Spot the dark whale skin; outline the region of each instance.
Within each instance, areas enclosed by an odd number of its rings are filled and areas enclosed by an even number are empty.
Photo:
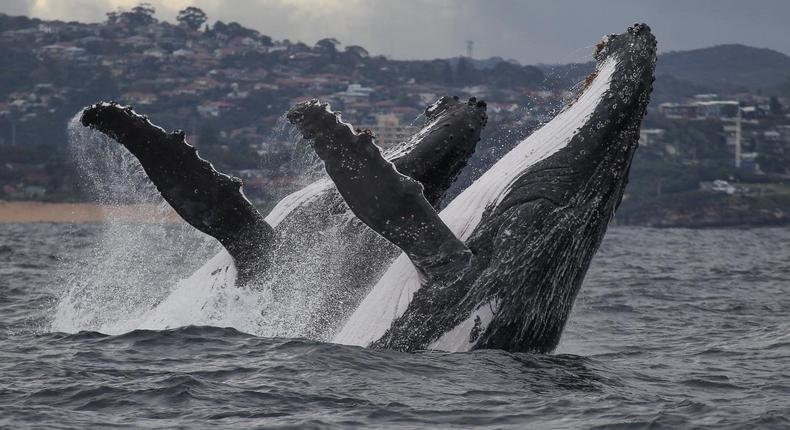
[[[656,41],[647,25],[638,23],[620,35],[610,35],[599,46],[594,58],[601,64],[611,57],[618,61],[609,89],[584,127],[578,130],[567,146],[531,167],[523,173],[497,205],[484,213],[481,221],[466,243],[475,256],[460,278],[424,286],[416,292],[406,311],[372,347],[411,351],[424,349],[471,315],[473,311],[486,303],[496,301],[499,305],[489,324],[469,333],[472,349],[493,348],[516,352],[551,352],[557,345],[591,260],[598,248],[624,192],[633,155],[638,145],[639,131],[652,89],[656,57]]]

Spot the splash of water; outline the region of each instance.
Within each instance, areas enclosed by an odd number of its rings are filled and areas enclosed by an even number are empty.
[[[157,330],[189,325],[205,325],[234,328],[254,335],[326,338],[332,334],[326,330],[339,315],[327,313],[334,302],[348,296],[347,291],[338,291],[345,285],[342,259],[348,260],[353,247],[343,229],[355,220],[344,211],[331,215],[309,213],[281,227],[282,234],[290,239],[278,245],[271,275],[252,288],[240,288],[235,285],[235,268],[229,255],[212,239],[182,222],[173,222],[172,210],[148,179],[138,161],[120,145],[99,132],[83,127],[75,116],[69,125],[70,148],[91,198],[104,205],[145,202],[156,206],[153,216],[141,221],[131,221],[108,212],[97,242],[81,259],[79,267],[70,267],[65,278],[67,287],[56,307],[50,329],[63,332],[92,331],[117,334],[140,328]],[[322,164],[290,124],[281,119],[272,132],[272,139],[278,139],[291,154],[286,167],[289,175],[296,175],[295,186],[300,187],[323,177]],[[206,260],[212,253],[217,254],[200,268],[195,265]],[[291,191],[272,189],[274,195]],[[315,226],[317,220],[328,225]]]
[[[344,320],[372,284],[371,280],[359,276],[369,264],[397,250],[374,232],[367,230],[343,207],[334,207],[324,199],[318,205],[306,204],[300,206],[280,223],[274,224],[283,240],[276,245],[267,275],[251,286],[241,288],[234,285],[235,271],[231,257],[224,250],[178,286],[165,300],[146,315],[138,325],[119,328],[120,332],[135,328],[162,329],[193,325],[232,327],[240,331],[266,337],[302,337],[320,340],[330,340],[338,328],[338,323]],[[319,188],[318,200],[334,197],[331,193],[321,194]]]
[[[162,300],[177,281],[195,269],[195,262],[204,259],[219,248],[212,239],[181,222],[173,222],[172,210],[149,181],[138,161],[116,142],[97,132],[82,126],[77,115],[68,125],[69,147],[81,177],[85,191],[92,200],[102,205],[105,220],[97,241],[83,256],[79,267],[64,268],[66,288],[56,307],[52,323],[52,331],[74,332],[84,330],[112,332],[111,326],[120,321],[133,320]],[[130,203],[146,203],[153,209],[145,211],[144,219],[135,220],[119,216],[109,207]]]
[[[286,176],[290,179],[288,184],[276,183],[271,184],[271,189],[267,190],[273,197],[275,202],[291,193],[325,177],[322,161],[312,149],[309,141],[303,139],[297,128],[290,123],[284,114],[280,116],[268,134],[266,141],[273,142],[282,149],[278,152],[283,152],[287,155],[278,168],[278,173]],[[265,162],[265,158],[260,161]]]

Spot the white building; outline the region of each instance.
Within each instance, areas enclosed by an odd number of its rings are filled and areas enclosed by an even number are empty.
[[[334,94],[339,98],[345,102],[353,102],[361,100],[368,100],[375,91],[373,88],[365,87],[359,84],[350,84],[345,91]]]
[[[368,129],[372,131],[375,137],[377,145],[383,148],[388,148],[411,138],[412,135],[418,131],[417,127],[409,125],[401,124],[400,119],[395,114],[380,114],[376,116],[376,124],[370,125],[360,125],[360,129]]]

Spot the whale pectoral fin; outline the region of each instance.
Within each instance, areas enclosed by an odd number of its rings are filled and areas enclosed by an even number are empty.
[[[82,124],[102,132],[120,143],[139,160],[146,173],[164,198],[185,221],[200,231],[217,239],[232,256],[237,267],[240,282],[246,282],[265,269],[268,259],[268,252],[274,240],[274,232],[261,215],[242,193],[240,180],[215,170],[211,164],[198,155],[196,149],[185,141],[183,132],[168,133],[131,109],[114,103],[98,103],[85,109],[81,117]]]
[[[357,217],[375,231],[404,251],[422,275],[428,278],[445,275],[468,263],[471,256],[470,250],[450,231],[424,196],[422,185],[415,180],[401,173],[383,157],[371,134],[366,132],[355,133],[349,124],[344,123],[325,105],[314,100],[297,105],[288,112],[288,119],[299,128],[305,138],[310,139],[317,154],[324,162],[326,170],[346,202]]]
[[[474,152],[482,130],[487,122],[486,103],[473,97],[464,102],[457,97],[443,96],[425,109],[425,126],[415,133],[409,140],[386,151],[385,157],[391,160],[399,172],[420,182],[424,186],[423,195],[435,208],[444,197],[448,189],[465,166]]]

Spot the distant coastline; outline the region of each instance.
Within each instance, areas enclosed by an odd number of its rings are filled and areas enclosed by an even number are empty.
[[[739,228],[781,226],[790,226],[790,196],[759,198],[748,196],[729,196],[704,193],[684,193],[680,199],[677,194],[639,204],[624,202],[615,219],[616,225],[661,228]],[[179,216],[169,208],[163,209],[153,204],[108,205],[87,202],[0,201],[0,224],[9,223],[94,223],[112,220],[127,222],[180,222]]]
[[[159,206],[151,204],[109,205],[104,205],[93,203],[60,203],[25,201],[0,201],[0,223],[80,223],[101,222],[111,219],[130,222],[177,222],[179,218],[171,209],[162,210]]]
[[[790,225],[790,194],[783,192],[774,192],[763,194],[735,194],[715,193],[700,191],[670,194],[640,202],[625,200],[617,214],[618,225],[627,225],[662,228],[732,228],[782,226]]]

